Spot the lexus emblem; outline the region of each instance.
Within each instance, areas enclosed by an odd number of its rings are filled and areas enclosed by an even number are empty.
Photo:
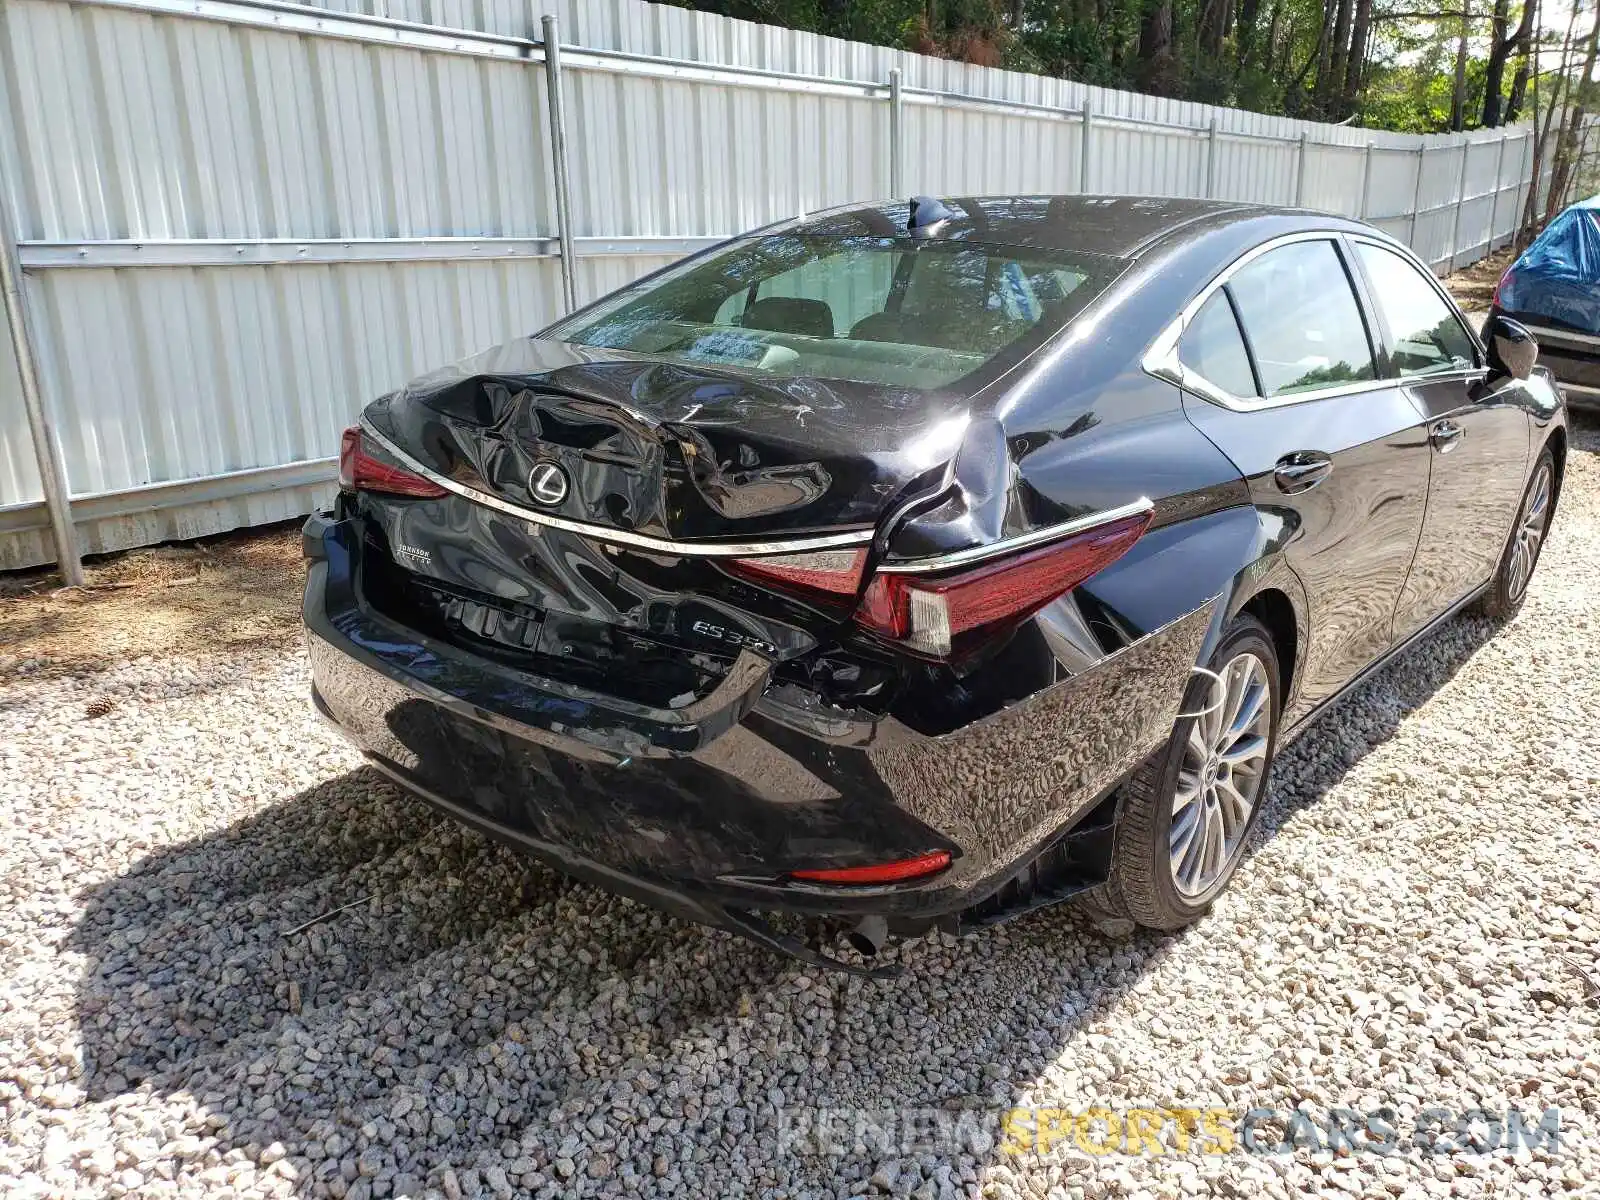
[[[529,491],[534,500],[544,505],[551,506],[558,504],[566,498],[569,488],[568,480],[566,474],[560,466],[552,462],[545,462],[535,465],[531,470],[528,481]]]

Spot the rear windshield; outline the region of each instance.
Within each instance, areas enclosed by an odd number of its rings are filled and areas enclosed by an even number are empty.
[[[776,376],[822,378],[915,389],[942,388],[979,373],[995,374],[1013,364],[1063,326],[1122,270],[1122,260],[1106,256],[903,238],[833,237],[776,234],[739,241],[618,292],[546,331],[545,337],[687,363],[724,365]]]

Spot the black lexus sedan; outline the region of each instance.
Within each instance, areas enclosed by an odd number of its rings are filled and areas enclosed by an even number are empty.
[[[997,921],[1071,896],[1149,927],[1176,928],[1200,916],[1234,873],[1260,812],[1275,748],[1362,676],[1467,604],[1504,619],[1521,604],[1561,488],[1567,416],[1525,330],[1502,318],[1482,342],[1416,256],[1372,227],[1327,215],[1216,202],[1104,196],[929,199],[842,208],[743,235],[611,294],[538,334],[486,351],[374,401],[343,438],[339,500],[305,527],[306,617],[315,703],[386,774],[439,808],[581,878],[815,962],[841,963],[817,932],[833,927],[869,955],[888,937]]]

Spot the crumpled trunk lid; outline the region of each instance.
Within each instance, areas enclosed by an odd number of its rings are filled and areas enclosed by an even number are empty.
[[[855,595],[809,600],[739,575],[731,559],[798,550],[852,558],[905,493],[936,490],[966,428],[965,409],[929,394],[760,377],[714,367],[687,366],[551,342],[513,342],[415,382],[368,407],[362,422],[404,469],[421,468],[461,490],[432,499],[360,490],[343,507],[361,529],[359,580],[365,602],[407,628],[550,680],[662,711],[697,703],[720,687],[739,656],[753,654],[808,681],[827,666],[805,665],[848,633]],[[881,679],[858,665],[845,673],[856,692],[881,695]],[[566,485],[564,494],[534,489],[554,465]]]
[[[672,541],[747,542],[872,527],[913,481],[946,463],[958,447],[966,411],[963,397],[832,381],[763,377],[759,372],[655,361],[621,352],[522,338],[417,380],[368,407],[363,420],[407,456],[438,474],[531,512]]]

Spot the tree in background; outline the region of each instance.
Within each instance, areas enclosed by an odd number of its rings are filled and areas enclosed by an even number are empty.
[[[1434,132],[1496,126],[1516,119],[1525,107],[1535,49],[1559,44],[1559,34],[1540,29],[1540,0],[676,0],[687,7],[982,64],[1042,73],[1097,84],[1284,115],[1415,132]],[[1584,56],[1577,54],[1561,77],[1576,79]],[[1567,85],[1546,77],[1544,101]],[[1587,12],[1597,0],[1579,0],[1578,7]]]
[[[1538,11],[1538,0],[1530,0],[1522,6],[1520,18],[1514,30],[1510,26],[1511,0],[1496,0],[1491,17],[1489,50],[1485,63],[1481,126],[1494,127],[1501,123],[1505,67],[1513,54],[1519,55],[1518,79],[1522,88],[1526,86],[1526,56]],[[1520,107],[1520,92],[1514,87],[1513,106]]]
[[[1587,36],[1574,46],[1569,36],[1569,53],[1581,58],[1581,69],[1572,72],[1567,61],[1563,60],[1561,78],[1572,81],[1553,155],[1551,184],[1544,214],[1545,222],[1554,216],[1571,192],[1583,153],[1583,143],[1589,132],[1587,119],[1595,98],[1597,87],[1594,78],[1597,55],[1600,51],[1600,3],[1597,3]]]

